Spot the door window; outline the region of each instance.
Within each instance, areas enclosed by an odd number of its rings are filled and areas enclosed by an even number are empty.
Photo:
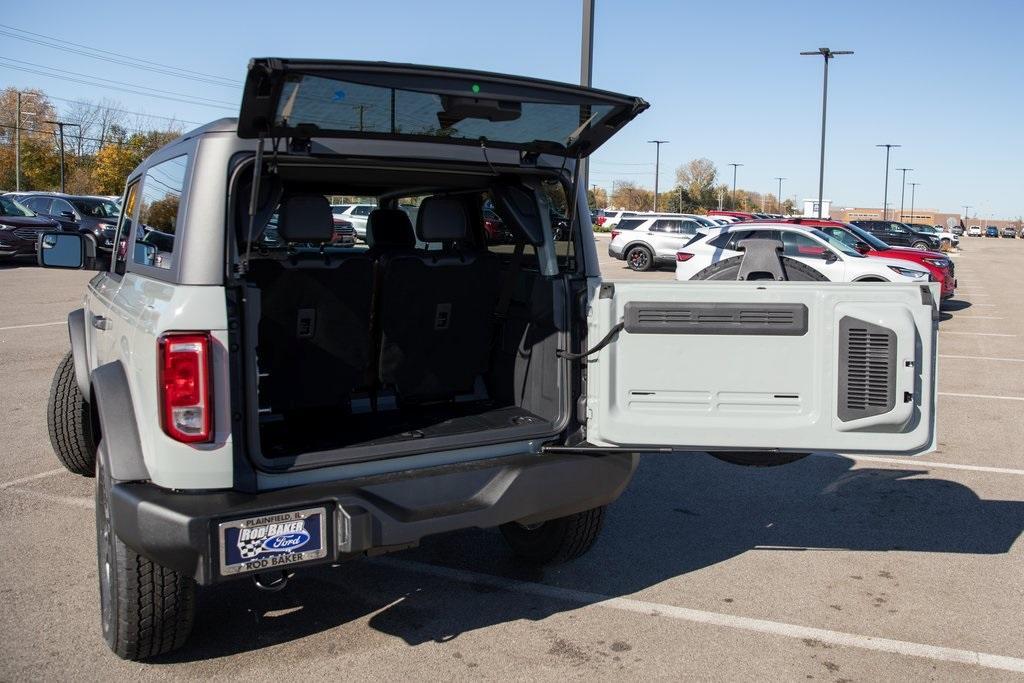
[[[66,213],[69,213],[77,217],[76,213],[73,206],[65,200],[57,198],[53,200],[51,207],[51,215],[61,216]]]
[[[172,268],[180,200],[183,191],[188,161],[186,154],[155,165],[147,171],[142,182],[140,203],[139,224],[135,237],[133,261],[137,264],[165,269]]]
[[[49,208],[51,201],[49,198],[39,197],[30,197],[21,202],[35,213],[44,214],[49,214]]]
[[[782,234],[782,240],[784,247],[784,255],[790,256],[823,259],[825,258],[826,247],[809,237],[799,233],[784,231]]]
[[[660,219],[655,221],[653,226],[648,230],[652,232],[679,233],[680,229],[681,221],[668,219]]]
[[[127,187],[119,222],[115,242],[114,272],[119,275],[123,275],[126,269],[127,255],[132,223],[137,197],[139,182],[136,180]]]
[[[377,207],[368,205],[361,205],[357,206],[352,210],[351,215],[356,216],[367,216]]]

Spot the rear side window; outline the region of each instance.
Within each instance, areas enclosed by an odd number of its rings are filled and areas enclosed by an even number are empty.
[[[634,230],[646,221],[643,219],[622,219],[618,224],[615,229],[621,231]]]
[[[172,269],[176,237],[180,200],[183,192],[188,160],[187,154],[155,165],[147,171],[142,181],[139,219],[139,225],[136,231],[133,260],[137,264],[165,269]]]
[[[115,249],[114,272],[120,275],[125,274],[129,241],[132,224],[132,218],[136,205],[139,186],[137,179],[127,187],[115,242]]]

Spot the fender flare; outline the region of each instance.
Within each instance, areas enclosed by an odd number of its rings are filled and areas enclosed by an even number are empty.
[[[68,315],[68,328],[76,381],[79,389],[86,403],[91,403],[91,389],[89,380],[87,347],[85,323],[85,313],[83,308],[72,310]]]
[[[646,248],[652,255],[652,258],[657,259],[657,254],[651,245],[641,240],[634,240],[626,245],[622,250],[622,260],[625,260],[627,252],[634,247],[639,246]]]
[[[91,382],[100,424],[101,439],[98,450],[99,457],[115,482],[149,480],[150,476],[143,457],[139,432],[135,417],[132,398],[124,368],[119,360],[100,366],[91,373]]]

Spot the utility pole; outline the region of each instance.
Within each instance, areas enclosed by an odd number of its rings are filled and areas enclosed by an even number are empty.
[[[911,210],[910,220],[913,221],[914,219],[914,215],[915,195],[916,187],[922,183],[914,182],[910,183],[912,189]]]
[[[582,24],[581,47],[580,76],[580,85],[584,87],[592,87],[593,61],[594,17],[596,0],[582,0]],[[579,159],[579,180],[585,188],[589,182],[589,158]]]
[[[670,142],[666,140],[647,140],[648,143],[656,145],[656,163],[654,185],[654,190],[653,211],[657,213],[658,207],[659,174],[660,168],[660,145]]]
[[[59,134],[60,162],[60,192],[65,193],[65,159],[64,136],[64,126],[80,127],[78,124],[60,121],[48,120],[44,122],[58,126]]]
[[[820,155],[818,205],[818,219],[822,218],[824,162],[825,157],[826,121],[828,81],[828,68],[830,59],[840,55],[852,55],[854,51],[835,51],[823,46],[816,51],[800,52],[801,55],[823,56],[824,60],[823,95]]]
[[[902,145],[887,143],[876,145],[876,147],[886,147],[885,182],[883,204],[883,220],[888,220],[888,204],[887,200],[888,184],[889,160],[891,148],[895,147],[899,147]]]
[[[732,194],[732,209],[735,210],[736,206],[736,187],[737,171],[738,167],[742,166],[745,164],[737,163],[731,163],[727,165],[732,166],[734,171],[733,175]]]
[[[970,208],[974,208],[970,205],[962,205],[964,210],[964,219],[967,220],[968,218],[968,213]]]
[[[21,129],[21,92],[19,89],[16,93],[16,180],[16,191],[21,191],[20,180],[20,147],[21,137],[20,133]]]
[[[910,168],[897,168],[896,170],[903,172],[901,190],[901,201],[900,218],[900,222],[903,222],[904,210],[904,204],[906,181],[906,172],[915,170]]]
[[[778,201],[778,213],[783,214],[782,201],[782,182],[788,178],[782,177],[777,177],[774,179],[778,180],[778,193],[777,197]]]

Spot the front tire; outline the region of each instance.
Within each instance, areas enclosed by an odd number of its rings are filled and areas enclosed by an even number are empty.
[[[929,249],[929,243],[922,241],[915,241],[911,246],[916,249],[925,250]]]
[[[644,272],[652,269],[654,264],[654,259],[653,254],[648,248],[641,246],[634,246],[627,251],[625,259],[630,269],[639,272]]]
[[[606,510],[606,506],[602,506],[571,515],[544,522],[538,525],[524,525],[514,522],[501,525],[500,531],[516,556],[529,563],[537,565],[551,565],[563,563],[580,557],[588,551],[596,541],[603,526]]]
[[[55,454],[66,469],[74,474],[90,477],[94,475],[96,464],[96,448],[92,415],[89,405],[85,401],[78,387],[72,354],[68,352],[57,367],[52,382],[47,405],[47,423],[50,441]]]
[[[177,572],[160,566],[130,549],[113,532],[110,513],[110,479],[99,463],[97,469],[96,506],[97,552],[103,637],[112,651],[120,658],[137,661],[168,653],[183,646],[191,631],[194,618],[195,584],[192,579]]]

